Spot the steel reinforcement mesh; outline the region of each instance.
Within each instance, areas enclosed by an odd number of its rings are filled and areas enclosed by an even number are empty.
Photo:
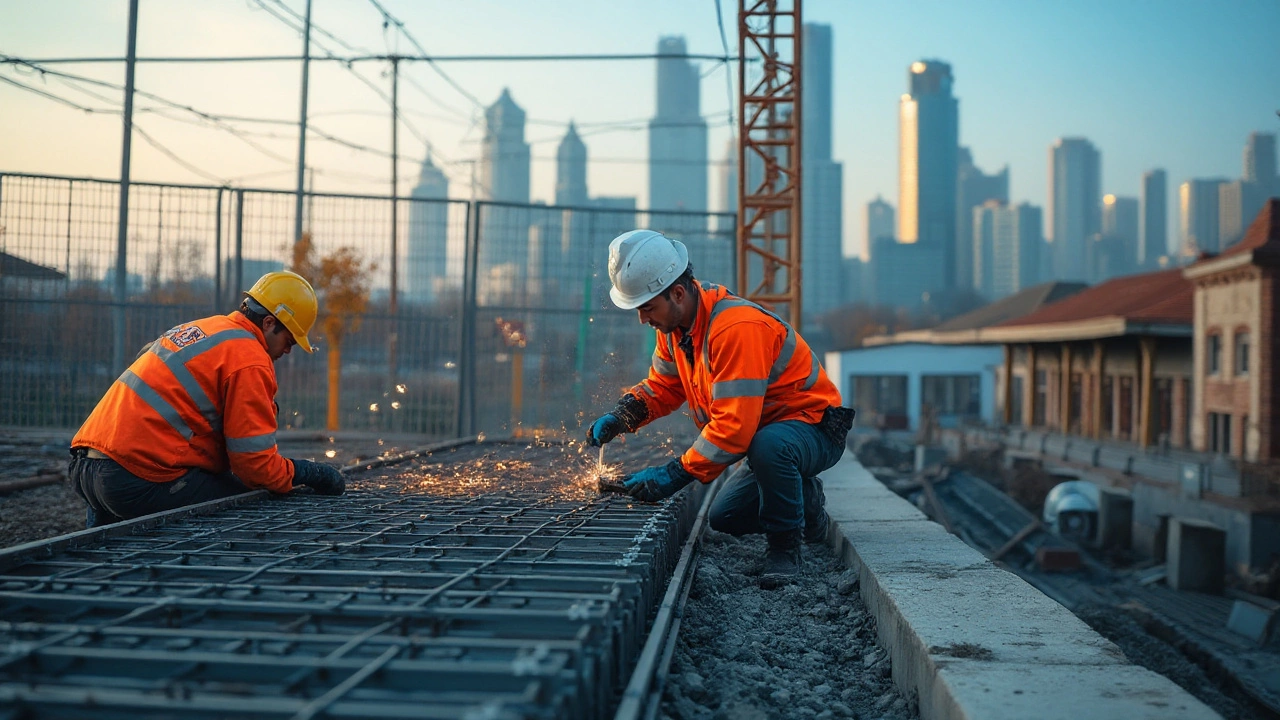
[[[16,562],[0,560],[0,718],[280,717],[417,718],[588,718],[608,716],[644,639],[648,620],[678,559],[701,493],[686,491],[662,506],[632,504],[624,498],[595,496],[570,448],[462,448],[459,456],[421,460],[354,482],[344,498],[305,496],[236,505],[207,515],[187,516],[129,535],[92,539],[76,547],[24,553]]]

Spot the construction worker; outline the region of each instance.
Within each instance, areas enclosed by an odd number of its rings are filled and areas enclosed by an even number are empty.
[[[238,311],[177,325],[149,346],[111,386],[72,440],[68,477],[87,505],[87,527],[93,527],[263,488],[281,494],[303,484],[324,495],[340,495],[346,490],[341,472],[329,465],[281,457],[276,445],[277,383],[273,363],[297,345],[310,354],[314,349],[307,337],[319,311],[315,291],[303,277],[289,271],[266,273],[246,292]]]
[[[596,447],[672,412],[686,402],[701,434],[681,457],[631,475],[623,481],[631,497],[651,503],[667,498],[695,480],[710,483],[730,465],[745,458],[747,462],[729,479],[709,511],[711,528],[736,535],[765,532],[769,546],[760,582],[766,588],[783,585],[800,575],[800,543],[825,541],[829,522],[819,473],[832,467],[841,457],[853,416],[804,339],[776,315],[713,284],[695,280],[685,246],[652,230],[634,230],[614,238],[609,247],[610,297],[619,308],[637,310],[640,321],[657,329],[657,341],[647,379],[627,390],[612,411],[597,419],[588,429],[588,442]]]

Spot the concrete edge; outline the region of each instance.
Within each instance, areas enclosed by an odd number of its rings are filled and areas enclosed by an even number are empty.
[[[907,696],[918,698],[921,719],[936,720],[1019,718],[1113,718],[1163,720],[1217,718],[1221,716],[1167,678],[1129,662],[1121,651],[1066,609],[1012,573],[999,568],[876,480],[848,451],[838,464],[823,475],[832,527],[827,542],[859,576],[861,598],[877,621],[878,640],[891,656],[893,681]]]

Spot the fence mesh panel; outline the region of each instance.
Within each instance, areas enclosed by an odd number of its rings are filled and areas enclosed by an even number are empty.
[[[597,207],[577,208],[405,198],[397,200],[393,255],[391,198],[310,193],[304,200],[304,225],[313,240],[315,262],[349,247],[362,268],[371,295],[357,327],[347,326],[338,344],[319,321],[310,335],[318,353],[294,352],[277,362],[282,429],[326,428],[331,361],[339,366],[339,427],[449,437],[471,432],[507,433],[519,428],[577,427],[581,416],[609,406],[623,388],[643,377],[654,344],[652,331],[637,324],[635,312],[617,310],[608,299],[607,244],[616,235],[634,228],[653,228],[687,244],[698,278],[733,285],[735,261],[732,215],[639,212],[629,200],[600,200]],[[265,272],[293,267],[294,194],[277,191],[133,183],[130,192],[126,295],[122,305],[115,292],[119,183],[89,179],[0,174],[0,425],[77,428],[120,371],[112,366],[114,345],[123,342],[127,361],[166,330],[184,321],[236,309],[242,292]],[[113,326],[114,308],[124,306],[126,320],[122,337]]]

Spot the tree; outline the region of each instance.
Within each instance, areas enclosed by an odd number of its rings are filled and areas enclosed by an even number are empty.
[[[339,430],[339,409],[342,341],[349,334],[358,331],[369,300],[371,275],[376,269],[376,264],[366,264],[358,251],[350,246],[341,247],[317,259],[312,236],[308,231],[292,246],[292,270],[310,281],[319,299],[319,322],[327,345],[328,385],[327,429]]]

